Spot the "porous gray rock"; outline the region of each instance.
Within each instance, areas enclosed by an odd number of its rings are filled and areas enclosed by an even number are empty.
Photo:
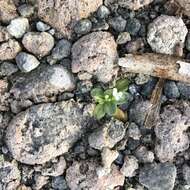
[[[18,7],[18,11],[20,14],[22,16],[27,18],[32,16],[34,13],[34,11],[35,7],[29,4],[23,4]]]
[[[76,161],[67,169],[66,174],[66,180],[68,185],[71,190],[78,190],[87,189],[91,190],[104,189],[108,189],[112,190],[116,187],[118,186],[122,186],[124,183],[124,177],[115,165],[112,165],[112,167],[110,173],[102,176],[98,176],[97,173],[97,169],[100,165],[94,160],[87,160],[78,162]]]
[[[22,17],[18,17],[18,18],[13,19],[7,27],[8,32],[14,37],[17,38],[21,38],[26,32],[29,28],[29,22],[27,18]]]
[[[145,146],[141,146],[137,148],[135,152],[135,155],[137,159],[138,159],[140,163],[152,163],[154,160],[154,154],[153,152],[148,150]]]
[[[174,165],[170,163],[163,163],[157,164],[156,163],[149,165],[150,164],[143,166],[145,167],[141,168],[139,176],[139,182],[143,185],[150,190],[173,190],[176,176],[176,172],[177,173],[175,165]]]
[[[161,162],[172,161],[176,154],[185,150],[188,149],[189,145],[189,140],[188,136],[185,132],[188,128],[190,125],[190,121],[189,117],[190,111],[190,106],[188,102],[182,101],[172,105],[168,105],[163,108],[163,112],[160,115],[160,121],[156,124],[155,129],[155,133],[157,138],[157,142],[155,147],[155,151],[157,156],[160,161]]]
[[[24,52],[20,52],[16,57],[16,62],[19,68],[22,72],[29,72],[35,69],[40,63],[36,57],[30,54]]]
[[[53,177],[59,176],[63,174],[66,168],[66,162],[64,158],[64,157],[61,156],[61,157],[53,159],[51,162],[48,162],[43,165],[39,165],[35,167],[34,168],[35,171],[40,173],[43,176],[55,176]]]
[[[79,20],[75,25],[74,28],[75,33],[79,34],[77,35],[82,35],[86,34],[90,32],[92,28],[92,24],[90,20],[86,18],[84,19]]]
[[[139,166],[138,164],[138,160],[133,156],[125,156],[124,161],[124,163],[120,171],[121,171],[122,174],[126,177],[132,177],[136,175],[135,171],[137,170]]]
[[[0,64],[0,76],[9,76],[14,73],[18,71],[18,67],[14,64],[10,62],[2,62],[4,63]]]
[[[81,136],[85,132],[87,123],[89,118],[90,118],[88,114],[83,114],[82,104],[79,104],[71,100],[62,102],[42,104],[31,107],[25,111],[21,112],[13,118],[8,127],[6,133],[6,142],[10,152],[15,159],[23,163],[31,165],[38,164],[42,164],[68,151],[73,145]]]
[[[18,186],[20,184],[20,180],[21,176],[20,177],[20,172],[16,164],[17,163],[13,163],[5,161],[1,161],[0,164],[0,189],[5,190],[15,190]]]
[[[22,42],[24,46],[27,50],[35,55],[40,57],[44,57],[46,55],[50,52],[54,45],[54,38],[49,33],[45,32],[29,32],[25,34],[22,40]]]
[[[134,139],[135,140],[139,140],[141,136],[141,132],[138,126],[133,122],[129,124],[127,132],[128,136]]]
[[[8,41],[1,44],[0,45],[0,61],[9,60],[14,59],[19,52],[21,51],[21,47],[19,43],[18,41],[17,43],[17,41],[13,39],[9,39]]]
[[[99,128],[90,134],[88,139],[90,146],[96,149],[97,149],[101,150],[102,148],[107,147],[111,148],[114,147],[115,144],[123,139],[125,134],[126,128],[126,127],[121,121],[115,120],[112,119],[112,120],[106,123],[105,124],[103,127]]]
[[[145,6],[151,3],[154,0],[134,0],[136,1],[132,0],[105,0],[104,4],[105,2],[105,6],[106,5],[110,7],[114,6],[118,6],[130,9],[131,10],[137,10],[144,6]]]
[[[129,112],[129,116],[130,120],[136,123],[140,126],[143,126],[147,111],[150,107],[151,105],[149,101],[148,100],[144,101],[140,100],[136,100],[130,108]]]
[[[151,47],[153,51],[158,52],[156,53],[171,54],[175,54],[176,52],[176,46],[180,44],[180,45],[184,46],[185,39],[188,32],[187,28],[184,23],[182,19],[178,17],[165,15],[162,15],[158,17],[151,23],[150,23],[148,27],[147,40]]]
[[[117,52],[117,45],[113,37],[110,33],[106,32],[93,32],[87,35],[86,35],[81,38],[76,42],[74,44],[72,48],[72,69],[73,73],[77,73],[81,71],[85,71],[96,76],[98,80],[105,83],[110,81],[115,74],[116,74],[118,69],[116,68],[114,63],[116,62],[118,57]]]
[[[97,10],[99,6],[103,4],[103,0],[95,0],[97,1],[91,0],[53,0],[49,1],[43,0],[37,0],[38,4],[38,15],[41,19],[55,28],[64,35],[64,37],[68,38],[72,38],[73,34],[73,28],[77,21],[83,18],[85,18],[89,16],[89,15]]]
[[[17,76],[15,77],[15,81],[10,91],[14,96],[17,99],[31,99],[37,102],[40,102],[42,97],[42,99],[49,96],[58,94],[60,92],[68,91],[72,91],[75,87],[75,81],[73,76],[64,66],[60,65],[56,65],[50,66],[45,64],[40,66],[36,69],[26,74],[22,74],[21,76]]]
[[[16,9],[16,7],[13,0],[0,0],[0,22],[2,22],[6,24],[10,22],[13,19],[18,16]]]

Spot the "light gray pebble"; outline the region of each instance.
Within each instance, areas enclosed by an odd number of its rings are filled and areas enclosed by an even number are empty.
[[[131,37],[129,33],[127,32],[123,32],[119,34],[116,41],[118,45],[119,44],[124,44],[128,42],[129,41],[131,41]]]
[[[36,23],[36,27],[38,31],[44,32],[50,29],[50,26],[47,24],[43,22],[39,21]]]
[[[18,10],[21,16],[26,17],[31,17],[34,13],[34,6],[28,4],[24,4],[20,6],[19,5]]]
[[[135,152],[135,155],[139,161],[139,162],[144,163],[152,163],[154,159],[154,153],[150,151],[149,152],[145,146],[143,146],[139,147]]]
[[[148,82],[150,78],[150,75],[138,74],[136,78],[135,79],[135,83],[138,85],[142,85]]]
[[[90,32],[92,27],[92,24],[90,20],[88,19],[82,19],[76,23],[74,27],[75,34],[76,33],[80,35],[86,34]]]
[[[19,68],[22,72],[29,72],[36,68],[40,63],[36,57],[30,54],[24,52],[20,52],[16,57],[16,62]]]
[[[14,19],[13,19],[7,27],[8,32],[13,36],[16,38],[21,38],[26,32],[29,28],[29,23],[27,18],[19,17]]]
[[[139,127],[133,122],[129,124],[131,125],[128,126],[128,131],[127,132],[128,136],[134,139],[135,140],[139,140],[141,136],[141,133]]]

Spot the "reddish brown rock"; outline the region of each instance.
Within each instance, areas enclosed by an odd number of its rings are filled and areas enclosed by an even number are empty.
[[[40,18],[55,28],[60,32],[66,37],[70,38],[72,34],[72,29],[75,23],[82,18],[88,17],[91,13],[95,12],[99,6],[103,3],[102,0],[49,0],[51,1],[43,0],[38,0],[38,14]]]

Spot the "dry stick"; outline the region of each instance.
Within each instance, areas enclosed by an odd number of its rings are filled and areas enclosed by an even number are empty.
[[[126,68],[126,72],[140,73],[149,75],[161,78],[189,83],[190,85],[190,63],[189,63],[185,61],[181,58],[173,56],[160,54],[150,53],[146,53],[142,55],[140,55],[126,54],[124,58],[120,58],[118,62],[118,64],[125,70]]]
[[[165,81],[165,79],[161,78],[159,78],[159,81],[158,81],[154,90],[152,94],[150,102],[151,102],[151,105],[147,112],[145,119],[144,126],[147,128],[151,128],[154,124],[156,120],[160,110],[161,102],[161,98],[164,85]],[[165,58],[167,58],[167,60],[174,59],[172,56],[165,55],[153,54],[145,54],[150,56],[152,56],[149,61],[150,63],[156,56],[156,59],[159,55],[159,59],[162,55]],[[183,50],[182,45],[181,47],[179,43],[179,46],[176,46],[176,55],[181,56],[183,55]],[[160,66],[160,60],[159,63],[155,63],[157,69],[157,66],[159,66]],[[180,61],[180,65],[177,60],[177,64],[179,64],[180,68],[179,69],[181,68],[181,58]],[[161,67],[159,67],[158,68],[158,72],[160,68],[161,68],[162,71],[162,69],[165,71],[162,67],[163,66],[161,64]],[[173,65],[176,66],[173,68],[178,68],[178,65]],[[165,62],[166,60],[163,59],[163,63],[166,63]],[[178,61],[180,59],[178,58],[177,58]],[[176,59],[176,57],[174,58]],[[145,74],[147,74],[146,72]],[[153,76],[155,76],[154,74]],[[164,64],[163,65],[166,65]],[[190,67],[190,64],[189,65]]]

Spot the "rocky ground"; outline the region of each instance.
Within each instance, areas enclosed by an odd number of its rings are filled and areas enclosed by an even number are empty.
[[[186,61],[190,60],[190,0],[175,0],[171,1],[163,0],[83,0],[0,0],[0,190],[159,190],[190,190],[190,85],[177,81],[166,81],[162,95],[159,119],[151,129],[145,128],[144,121],[150,102],[150,98],[158,79],[149,75],[128,73],[126,68],[118,65],[118,59],[129,53],[135,54],[156,53],[181,56]],[[130,83],[128,91],[127,102],[120,107],[128,113],[128,121],[124,123],[109,116],[97,121],[92,115],[95,103],[90,94],[91,89],[97,86],[108,87],[113,81],[127,76]],[[181,48],[176,52],[178,44]],[[184,71],[188,75],[190,71]]]

